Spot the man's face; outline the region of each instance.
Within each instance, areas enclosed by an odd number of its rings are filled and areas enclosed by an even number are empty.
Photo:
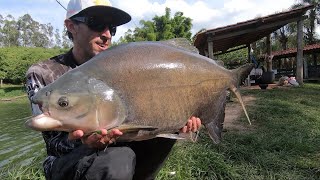
[[[111,38],[112,36],[109,29],[109,25],[106,23],[102,23],[104,22],[102,21],[90,21],[90,25],[85,21],[81,21],[80,19],[78,20],[66,20],[65,22],[68,29],[72,34],[73,38],[74,48],[76,55],[81,57],[81,59],[83,59],[87,60],[91,58],[101,52],[107,49],[111,44]]]
[[[82,23],[78,23],[76,28],[76,32],[77,32],[74,37],[74,45],[79,47],[83,51],[84,55],[90,58],[107,49],[111,44],[111,35],[108,27],[106,27],[103,31],[99,32],[96,32],[92,30],[86,25]]]

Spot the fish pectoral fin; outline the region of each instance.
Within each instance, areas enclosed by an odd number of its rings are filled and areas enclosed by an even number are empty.
[[[173,139],[177,139],[182,140],[183,138],[183,140],[187,138],[181,136],[178,134],[159,134],[155,136],[158,137]]]
[[[122,132],[124,133],[133,132],[137,132],[141,130],[146,131],[153,131],[157,129],[158,129],[158,128],[151,126],[134,125],[128,125],[125,124],[118,126],[112,129],[118,129]]]

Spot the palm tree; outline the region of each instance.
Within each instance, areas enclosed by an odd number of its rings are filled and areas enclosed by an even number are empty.
[[[297,8],[306,5],[310,4],[314,5],[314,9],[313,7],[307,14],[308,18],[305,20],[304,27],[306,31],[305,36],[305,43],[309,45],[311,44],[315,44],[318,40],[317,40],[315,32],[316,26],[320,24],[320,4],[319,0],[298,0],[297,3],[292,6],[292,8]],[[317,65],[317,59],[316,54],[313,54],[313,59],[314,65]]]

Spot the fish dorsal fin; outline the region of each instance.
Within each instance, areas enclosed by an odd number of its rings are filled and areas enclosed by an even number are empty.
[[[188,39],[184,38],[173,38],[175,39],[171,39],[164,41],[160,41],[161,43],[171,46],[182,49],[188,51],[199,54],[199,52],[197,48],[191,44],[191,43]]]

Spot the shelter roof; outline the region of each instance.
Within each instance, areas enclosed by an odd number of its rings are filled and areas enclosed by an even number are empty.
[[[229,49],[235,47],[243,45],[247,45],[252,43],[268,35],[289,23],[297,21],[300,19],[302,19],[307,10],[313,8],[313,5],[307,5],[302,7],[295,9],[274,14],[262,17],[260,17],[250,20],[222,27],[207,30],[203,32],[197,34],[194,44],[198,49],[200,53],[204,55],[206,50],[208,52],[208,40],[213,40],[213,52],[225,52]]]
[[[295,57],[297,54],[297,48],[294,48],[285,50],[277,51],[272,52],[273,58],[273,60],[278,59],[290,57]],[[304,46],[303,53],[304,54],[320,53],[320,44],[311,44],[313,45],[308,45]]]

